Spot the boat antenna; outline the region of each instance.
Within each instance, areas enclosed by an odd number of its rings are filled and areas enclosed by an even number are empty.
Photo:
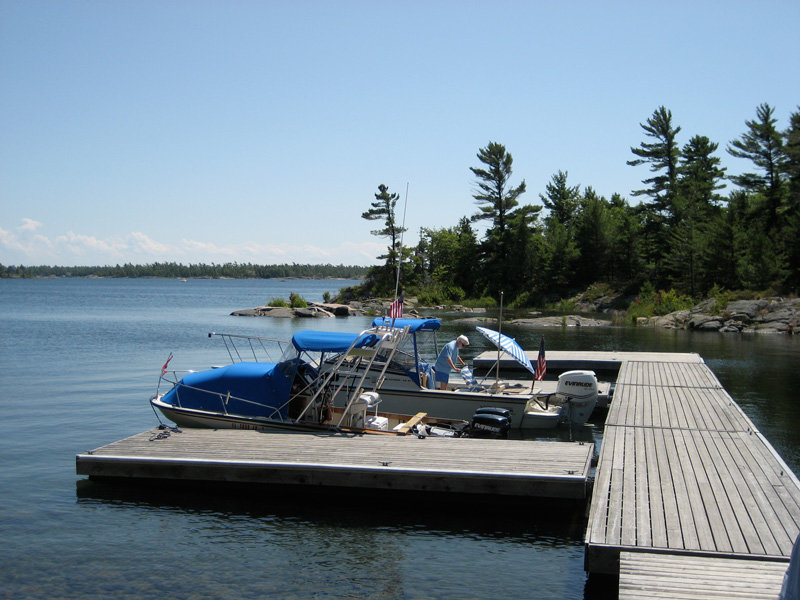
[[[397,259],[396,282],[394,297],[396,301],[398,297],[399,282],[401,269],[403,241],[403,234],[405,230],[405,223],[407,204],[409,184],[407,181],[406,194],[404,204],[403,220],[400,231],[400,239],[399,250]]]
[[[495,383],[497,387],[499,384],[499,375],[500,365],[502,330],[502,323],[503,303],[503,299],[504,293],[502,290],[500,293],[500,310],[498,320],[498,334],[497,355],[496,372]]]

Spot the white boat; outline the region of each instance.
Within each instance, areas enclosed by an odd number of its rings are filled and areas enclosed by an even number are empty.
[[[378,370],[371,373],[366,381],[379,386],[384,409],[410,411],[427,410],[432,413],[459,419],[470,419],[477,409],[487,407],[509,409],[512,428],[533,429],[547,429],[562,425],[580,426],[586,424],[598,401],[598,385],[595,373],[591,371],[568,371],[560,376],[554,392],[535,391],[535,380],[529,383],[517,380],[465,381],[463,377],[451,377],[446,390],[435,389],[433,381],[433,367],[423,356],[439,356],[436,335],[442,320],[434,318],[410,319],[390,319],[383,316],[373,320],[373,326],[387,326],[393,324],[398,328],[407,328],[409,332],[384,370],[384,362],[375,363],[383,369],[378,382]]]
[[[441,325],[440,319],[388,319],[378,318],[373,321],[372,328],[360,334],[302,331],[293,336],[289,353],[281,360],[296,360],[303,365],[302,369],[317,378],[331,376],[325,388],[330,389],[332,381],[337,384],[337,393],[348,398],[357,397],[364,389],[379,393],[381,410],[391,414],[414,415],[419,413],[472,422],[480,411],[508,411],[506,416],[512,428],[533,429],[547,429],[562,425],[580,426],[587,422],[597,401],[597,379],[592,371],[571,371],[560,376],[555,392],[535,391],[533,383],[509,380],[488,382],[451,378],[446,390],[434,389],[432,367],[423,357],[423,352],[437,357],[436,333]],[[208,334],[221,337],[225,342],[231,361],[237,362],[244,353],[243,343],[248,354],[256,357],[266,340],[255,337],[224,334]],[[362,336],[388,330],[394,331],[393,343],[380,346],[364,344],[356,341]],[[313,349],[325,349],[314,357],[308,353]]]
[[[179,426],[286,431],[307,431],[351,434],[356,433],[459,437],[471,435],[506,435],[509,427],[508,418],[503,414],[484,415],[470,422],[458,419],[432,417],[427,409],[411,414],[379,410],[382,397],[365,375],[380,374],[378,358],[391,360],[399,345],[408,334],[408,329],[375,327],[356,335],[325,332],[300,332],[287,344],[279,362],[236,361],[230,345],[245,339],[251,347],[280,341],[223,334],[233,364],[198,372],[169,371],[164,364],[156,393],[151,399],[151,406]],[[320,371],[322,364],[330,367]]]

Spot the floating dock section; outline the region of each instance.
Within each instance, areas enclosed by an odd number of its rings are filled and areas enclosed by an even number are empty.
[[[658,597],[762,597],[734,592],[743,574],[772,582],[770,590],[778,589],[800,529],[800,482],[729,395],[705,363],[649,361],[641,358],[622,362],[606,423],[586,533],[585,569],[590,573],[620,574],[620,597],[655,597],[644,593],[645,580],[676,583],[678,590],[692,587],[691,572],[717,572],[716,584],[724,586],[714,595],[679,595]],[[748,570],[736,572],[745,561]]]
[[[711,599],[726,600],[776,600],[779,596],[787,563],[739,559],[731,559],[623,552],[620,561],[620,571],[619,600],[707,600]]]
[[[183,429],[178,432],[169,430],[145,432],[76,456],[76,473],[94,478],[119,478],[131,480],[168,480],[172,482],[230,482],[316,488],[340,488],[459,494],[463,500],[470,495],[502,499],[553,498],[583,500],[588,497],[588,480],[594,454],[594,444],[585,443],[430,437],[374,435],[321,435],[306,433],[274,433],[234,430]]]
[[[559,351],[547,350],[546,355],[548,375],[571,370],[592,370],[598,373],[598,377],[617,374],[624,363],[629,361],[646,360],[653,362],[670,363],[674,362],[703,364],[704,360],[696,353],[634,352],[612,351],[589,351],[585,352],[571,351]],[[484,351],[473,359],[474,370],[484,372],[495,366],[498,361],[498,351]],[[502,351],[499,354],[500,369],[502,373],[508,370],[524,371],[523,367],[510,355]],[[539,351],[525,351],[526,355],[532,364],[536,363]]]

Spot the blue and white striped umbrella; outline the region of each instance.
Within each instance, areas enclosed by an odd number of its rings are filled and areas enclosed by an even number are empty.
[[[482,327],[476,327],[477,330],[501,349],[510,355],[519,363],[532,373],[535,374],[535,369],[528,358],[524,351],[515,340],[494,330]]]

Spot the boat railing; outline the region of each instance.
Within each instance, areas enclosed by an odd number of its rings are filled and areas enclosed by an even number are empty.
[[[307,411],[316,404],[320,396],[329,391],[331,399],[337,398],[343,389],[347,388],[347,401],[338,424],[340,426],[352,408],[352,406],[366,389],[365,383],[372,367],[380,355],[385,360],[371,390],[378,390],[384,379],[386,371],[402,339],[408,335],[409,328],[373,327],[361,332],[346,351],[340,354],[332,367],[324,373],[323,379],[309,400],[298,418],[302,418]],[[357,347],[364,336],[377,336],[377,342],[363,349]],[[366,352],[355,350],[367,350]]]
[[[281,414],[281,410],[284,406],[275,407],[253,400],[232,395],[229,390],[226,394],[188,385],[180,381],[175,383],[175,395],[177,407],[181,407],[180,396],[181,389],[191,390],[194,392],[202,393],[219,400],[222,413],[226,415],[237,414],[228,412],[228,406],[231,400],[267,409],[273,411],[265,418],[283,421],[285,420]]]
[[[259,352],[268,362],[279,362],[281,356],[286,348],[291,344],[291,340],[224,333],[209,332],[208,337],[220,337],[223,341],[232,363],[248,361],[251,354],[254,362],[260,362],[258,356]],[[277,347],[279,353],[277,359],[271,356],[269,346]],[[244,353],[248,358],[242,358]]]
[[[156,395],[161,395],[161,388],[162,384],[167,384],[171,388],[179,384],[181,378],[187,374],[194,373],[194,370],[163,370],[160,375],[156,393]]]

